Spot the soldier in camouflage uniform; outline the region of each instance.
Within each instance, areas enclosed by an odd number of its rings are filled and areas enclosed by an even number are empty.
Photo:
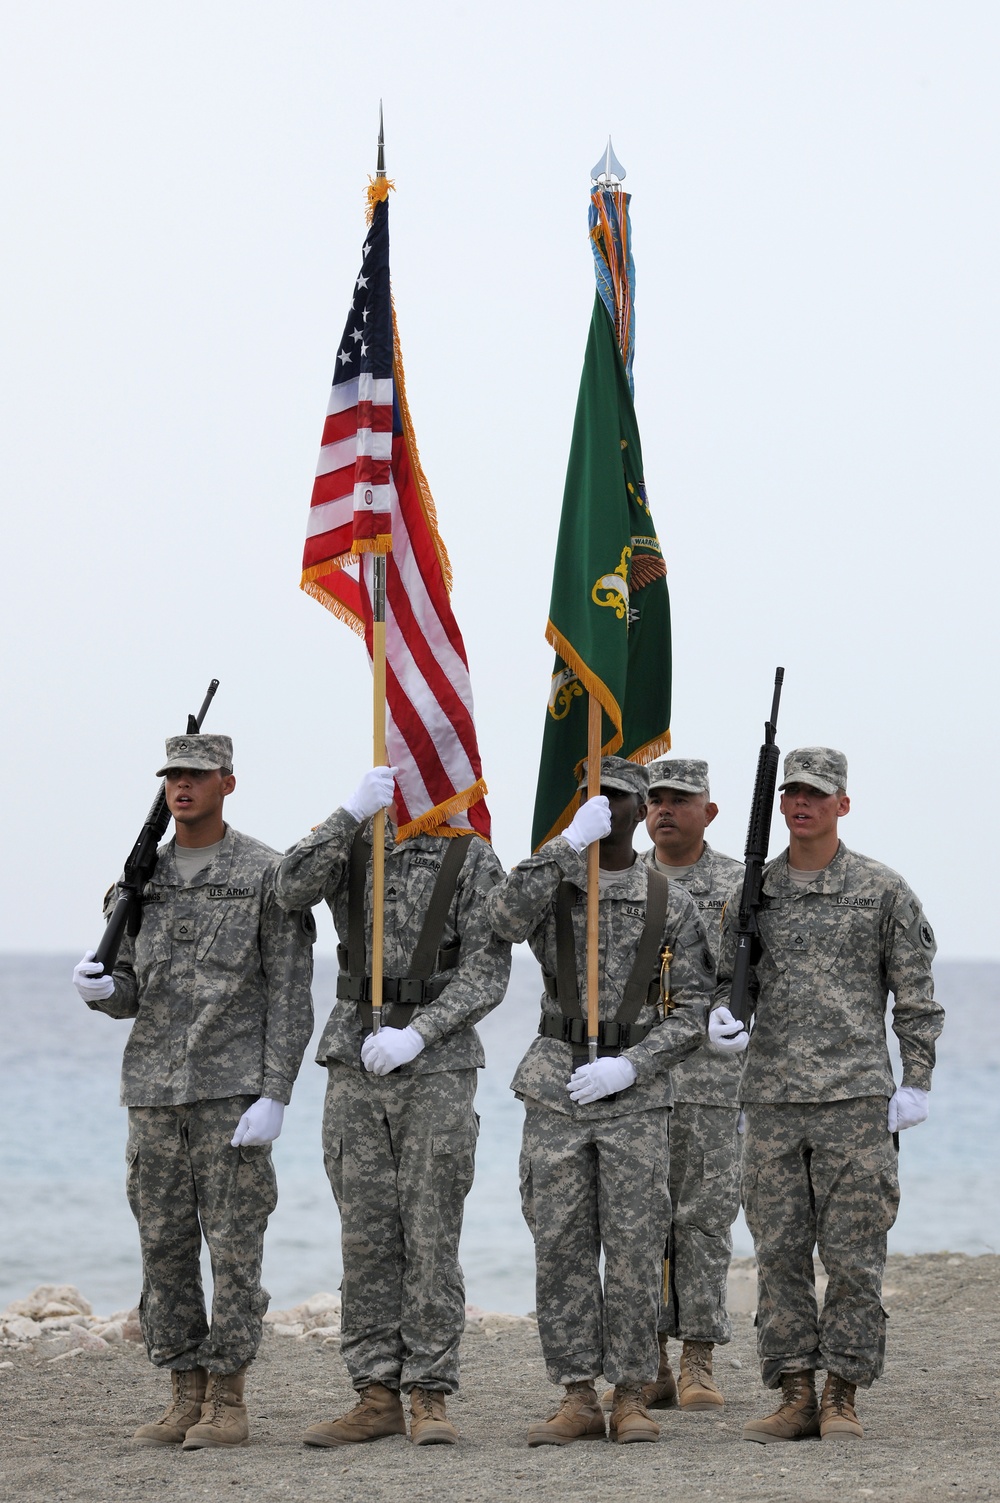
[[[166,798],[177,832],[159,851],[155,873],[143,892],[143,922],[136,938],[125,936],[112,977],[88,954],[75,970],[74,981],[86,1004],[115,1018],[135,1018],[124,1053],[121,1096],[129,1111],[127,1189],[138,1224],[143,1265],[140,1320],[149,1359],[172,1373],[172,1403],[159,1421],[140,1427],[134,1437],[141,1445],[182,1444],[185,1449],[244,1445],[249,1434],[243,1392],[245,1369],[258,1350],[268,1297],[260,1282],[264,1230],[277,1198],[271,1151],[312,1027],[311,978],[314,925],[310,914],[287,914],[274,899],[275,851],[225,825],[222,803],[235,786],[229,736],[188,735],[167,740]],[[200,1270],[202,1231],[210,1249],[213,1273],[211,1324],[207,1319]]]
[[[731,1227],[739,1209],[740,1144],[737,1095],[740,1059],[708,1049],[706,1038],[697,1052],[670,1069],[673,1097],[670,1118],[669,1185],[672,1209],[668,1270],[669,1294],[659,1318],[660,1366],[656,1383],[647,1389],[647,1406],[668,1408],[676,1399],[684,1410],[707,1411],[724,1406],[724,1398],[712,1376],[712,1346],[729,1342],[733,1330],[726,1306],[727,1278],[732,1249]],[[641,857],[689,892],[703,920],[714,961],[718,954],[722,910],[742,883],[743,864],[711,848],[704,833],[719,811],[711,799],[707,762],[673,757],[650,763],[646,828],[655,845]],[[683,1340],[678,1381],[674,1380],[667,1353],[667,1336]]]
[[[529,943],[546,976],[539,1033],[518,1068],[511,1086],[526,1106],[521,1164],[522,1208],[535,1240],[538,1325],[549,1378],[567,1389],[558,1410],[528,1430],[529,1446],[605,1437],[605,1423],[593,1382],[603,1371],[615,1385],[610,1432],[620,1442],[655,1441],[660,1431],[642,1404],[641,1388],[657,1371],[655,1328],[660,1295],[662,1250],[669,1223],[667,1112],[670,1099],[669,1067],[699,1047],[715,974],[704,928],[690,895],[670,883],[664,909],[655,909],[654,892],[665,893],[632,849],[632,834],[645,812],[646,770],[616,756],[601,761],[601,797],[584,803],[565,832],[515,868],[486,900],[490,919],[502,938]],[[586,972],[586,846],[596,838],[600,843],[599,1013],[604,1041],[597,1061],[586,1064]],[[670,949],[670,1010],[664,1018],[658,976],[663,949]],[[632,982],[643,1000],[632,1024],[616,1023]],[[647,902],[656,918],[650,953],[645,946]],[[638,978],[634,972],[640,948],[653,962]],[[604,1287],[598,1269],[602,1247],[605,1259]],[[567,957],[567,934],[572,934],[574,956]]]
[[[934,1000],[931,967],[936,942],[917,897],[896,872],[843,846],[838,837],[838,820],[849,812],[846,758],[838,750],[810,747],[791,752],[785,759],[781,809],[790,833],[790,848],[764,869],[760,953],[755,969],[760,991],[739,1093],[746,1117],[741,1195],[758,1262],[758,1347],[764,1384],[783,1393],[776,1413],[744,1426],[744,1439],[765,1443],[809,1436],[860,1438],[863,1432],[854,1407],[856,1386],[868,1387],[882,1372],[886,1337],[880,1290],[889,1231],[898,1210],[897,1152],[892,1133],[924,1120],[943,1008]],[[717,993],[709,1037],[726,1032],[736,918],[732,905],[724,918]],[[895,1088],[886,1044],[885,1015],[888,992],[894,996],[892,1022],[902,1057],[903,1085]],[[829,1278],[822,1314],[818,1314],[813,1271],[815,1245]],[[822,1367],[828,1374],[818,1405],[813,1373]]]
[[[372,931],[371,858],[361,839],[371,840],[368,818],[392,800],[394,769],[377,768],[367,775],[353,797],[285,855],[277,876],[278,899],[293,909],[327,899],[341,943],[338,999],[320,1041],[317,1061],[329,1070],[322,1136],[325,1164],[341,1216],[343,1264],[341,1351],[360,1401],[346,1415],[310,1426],[303,1438],[311,1446],[338,1446],[407,1432],[400,1392],[410,1395],[411,1439],[415,1444],[452,1444],[459,1438],[444,1405],[459,1383],[459,1344],[465,1322],[464,1282],[458,1256],[465,1197],[472,1186],[478,1122],[472,1105],[484,1052],[474,1025],[503,1000],[510,972],[510,947],[494,935],[485,914],[485,898],[503,871],[490,846],[477,835],[462,838],[461,864],[424,981],[414,977],[413,965],[443,865],[457,839],[439,834],[418,834],[397,845],[391,821],[386,821],[383,1027],[372,1035],[370,961],[354,952],[361,919],[368,946]],[[352,937],[352,894],[356,927]]]

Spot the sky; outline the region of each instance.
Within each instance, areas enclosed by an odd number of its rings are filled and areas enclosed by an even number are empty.
[[[234,735],[238,787],[227,808],[235,826],[284,849],[350,794],[371,760],[370,674],[358,639],[297,588],[308,502],[333,363],[360,257],[380,98],[384,100],[393,280],[411,411],[455,576],[453,600],[468,650],[497,852],[507,867],[526,854],[551,659],[543,634],[571,427],[594,291],[587,219],[590,170],[611,134],[630,189],[637,276],[635,386],[650,503],[668,564],[674,626],[674,752],[711,762],[716,847],[741,856],[758,747],[777,664],[786,667],[778,745],[831,744],[848,753],[853,810],[841,830],[847,843],[901,870],[923,899],[943,956],[1000,958],[991,920],[997,804],[978,792],[997,742],[998,238],[1000,11],[990,3],[907,0],[663,0],[613,8],[583,0],[484,7],[386,0],[372,11],[314,0],[173,0],[173,4],[7,2],[0,53],[4,532],[1,949],[81,952],[100,937],[100,907],[154,795],[164,736],[181,731],[213,675],[222,683],[206,727]]]

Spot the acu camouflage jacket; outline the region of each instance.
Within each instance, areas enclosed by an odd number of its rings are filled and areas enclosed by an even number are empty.
[[[668,1106],[672,1095],[668,1067],[692,1053],[703,1037],[715,973],[703,925],[690,896],[672,882],[661,944],[673,952],[670,987],[675,1009],[665,1020],[660,1009],[645,1002],[636,1022],[655,1025],[642,1041],[623,1052],[637,1070],[636,1084],[612,1098],[583,1106],[572,1102],[565,1088],[573,1069],[571,1044],[555,1038],[536,1037],[518,1067],[511,1087],[518,1095],[535,1099],[561,1113],[599,1119]],[[560,882],[565,878],[581,890],[573,911],[580,1006],[586,1016],[586,858],[558,836],[512,870],[509,876],[490,893],[486,906],[492,925],[503,938],[516,942],[526,940],[545,973],[556,974],[555,901]],[[647,889],[646,865],[636,858],[625,879],[599,898],[599,1017],[603,1022],[616,1018],[644,927]],[[540,1002],[543,1014],[561,1017],[559,1002],[544,991]]]
[[[821,1102],[870,1096],[891,1096],[895,1088],[886,1041],[887,994],[893,993],[892,1026],[900,1044],[904,1084],[929,1090],[944,1010],[934,999],[931,965],[937,945],[918,898],[895,871],[841,845],[831,864],[807,887],[798,887],[788,875],[788,851],[766,865],[763,882],[764,904],[760,917],[762,954],[756,969],[761,991],[740,1087],[740,1102]],[[727,1005],[735,949],[736,905],[730,904],[724,916],[715,1005]]]
[[[174,862],[174,839],[160,848],[155,875],[144,891],[143,923],[136,939],[125,936],[114,972],[115,991],[109,999],[88,1004],[112,1017],[135,1019],[123,1056],[121,1099],[125,1106],[166,1106],[240,1095],[263,1095],[287,1104],[312,1028],[312,944],[316,931],[310,914],[287,914],[277,903],[273,886],[277,852],[228,826],[218,856],[189,884],[183,883]]]
[[[445,973],[449,979],[438,997],[415,1012],[410,1023],[425,1039],[425,1049],[400,1071],[412,1074],[481,1067],[486,1063],[482,1045],[474,1025],[502,1001],[510,975],[510,947],[494,934],[485,914],[485,897],[504,872],[490,845],[474,836],[462,866],[440,947],[460,942],[459,964]],[[387,823],[385,863],[384,975],[399,978],[407,975],[449,837],[418,834],[397,845]],[[275,879],[278,900],[290,909],[304,908],[326,899],[342,945],[348,944],[348,879],[351,846],[359,823],[341,808],[285,854]],[[357,1001],[338,1000],[323,1031],[317,1055],[320,1065],[335,1060],[357,1065],[365,1032]],[[365,915],[369,944],[372,930],[371,860],[366,872]]]

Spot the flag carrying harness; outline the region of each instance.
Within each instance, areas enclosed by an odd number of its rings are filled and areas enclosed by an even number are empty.
[[[383,977],[383,1002],[389,1005],[382,1024],[398,1028],[406,1027],[417,1009],[437,999],[451,978],[446,973],[458,966],[461,945],[457,942],[442,947],[441,943],[457,882],[473,838],[472,834],[449,838],[406,977]],[[348,878],[348,945],[336,947],[341,970],[337,983],[337,999],[357,1001],[364,1026],[371,1028],[371,976],[368,964],[365,913],[366,874],[371,854],[371,844],[360,827],[351,844]]]
[[[648,867],[645,919],[634,962],[615,1019],[598,1023],[598,1056],[614,1055],[644,1039],[655,1024],[640,1024],[636,1021],[645,1002],[654,1007],[659,996],[661,943],[669,898],[669,878]],[[558,1001],[562,1014],[559,1019],[543,1013],[538,1030],[539,1036],[557,1038],[585,1052],[587,1043],[587,1023],[581,1012],[577,973],[576,943],[572,912],[580,892],[576,884],[563,880],[557,889],[555,910],[556,930],[556,974],[543,973],[547,995]]]

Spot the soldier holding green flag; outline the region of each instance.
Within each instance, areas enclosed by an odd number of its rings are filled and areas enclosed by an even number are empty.
[[[567,1389],[555,1413],[528,1428],[531,1446],[605,1437],[605,1422],[593,1381],[603,1372],[615,1385],[609,1434],[621,1443],[656,1441],[660,1430],[643,1405],[641,1388],[655,1377],[662,1249],[669,1224],[667,1112],[670,1098],[669,1066],[699,1047],[715,973],[703,926],[690,896],[640,862],[632,845],[633,833],[645,813],[646,770],[611,755],[600,762],[600,797],[584,803],[564,833],[519,865],[485,897],[486,911],[498,936],[515,942],[527,940],[545,975],[540,1031],[518,1068],[512,1085],[526,1107],[521,1164],[522,1209],[535,1239],[538,1322],[549,1379]],[[598,1058],[587,1063],[586,1028],[579,1004],[586,971],[586,847],[600,841],[599,959],[600,975]],[[660,977],[669,952],[669,993],[664,997]],[[602,1250],[606,1261],[603,1286],[598,1265]]]

